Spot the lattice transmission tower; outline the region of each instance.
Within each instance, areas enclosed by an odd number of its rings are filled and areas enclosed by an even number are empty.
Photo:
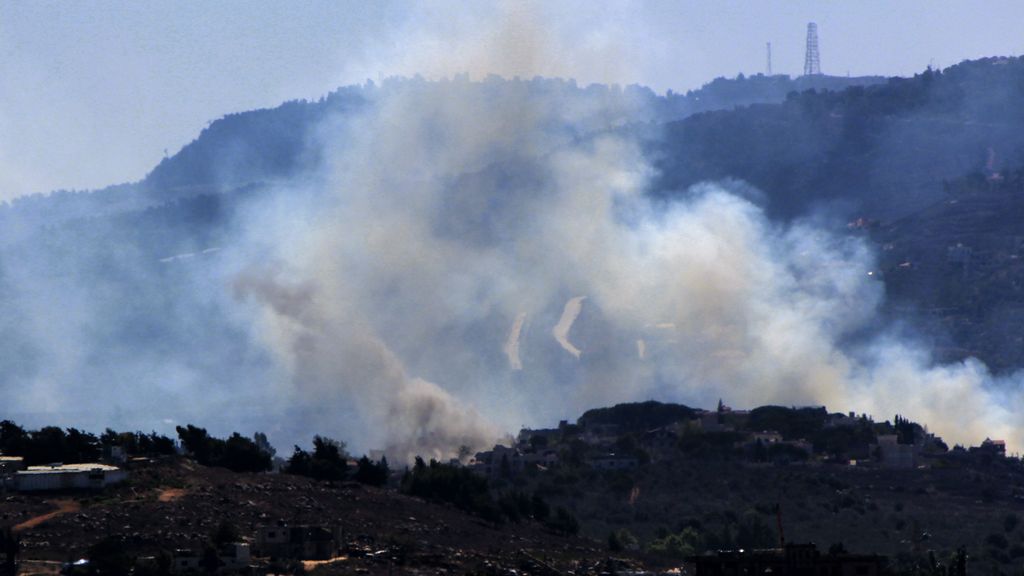
[[[805,56],[804,75],[821,75],[820,64],[820,59],[818,41],[817,26],[815,22],[810,22],[807,27],[806,51]]]

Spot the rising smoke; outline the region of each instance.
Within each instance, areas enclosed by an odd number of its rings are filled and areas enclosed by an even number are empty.
[[[709,407],[720,397],[735,405],[814,404],[888,417],[896,411],[926,423],[948,440],[973,443],[990,434],[1024,443],[1011,415],[1020,405],[1019,378],[996,381],[978,361],[935,367],[926,349],[879,323],[883,287],[871,276],[875,257],[866,242],[837,233],[818,220],[772,223],[740,183],[708,183],[675,194],[672,203],[650,201],[653,164],[621,124],[639,116],[614,89],[601,104],[571,98],[541,82],[482,83],[395,79],[370,90],[366,107],[325,124],[319,145],[330,162],[324,173],[280,185],[231,214],[231,224],[214,239],[197,240],[188,258],[154,259],[120,243],[82,258],[82,246],[21,244],[2,252],[0,282],[7,294],[2,322],[9,344],[0,354],[7,381],[0,398],[12,412],[41,412],[40,423],[147,427],[190,420],[223,433],[235,427],[266,430],[277,445],[305,442],[314,432],[345,439],[358,451],[385,447],[394,459],[453,456],[461,446],[483,447],[522,425],[543,427],[592,407],[651,398]],[[544,44],[510,36],[525,67],[544,58],[520,49]]]
[[[292,402],[311,407],[352,404],[357,424],[336,432],[362,446],[386,446],[398,458],[419,452],[448,457],[461,445],[482,446],[520,425],[544,425],[594,406],[651,398],[711,405],[719,396],[740,404],[819,404],[883,415],[900,412],[922,420],[953,441],[977,441],[987,433],[1018,439],[1010,418],[1011,408],[979,362],[934,368],[926,351],[878,325],[883,287],[867,273],[874,268],[873,253],[862,240],[834,234],[815,220],[776,225],[729,183],[697,186],[669,205],[651,203],[645,193],[652,171],[635,142],[610,133],[573,134],[571,103],[535,98],[523,83],[497,95],[470,83],[394,81],[344,134],[327,190],[308,226],[287,232],[271,267],[251,268],[235,282],[238,293],[263,308],[256,332],[287,372]]]

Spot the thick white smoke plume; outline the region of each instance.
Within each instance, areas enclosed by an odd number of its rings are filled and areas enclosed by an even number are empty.
[[[262,429],[280,449],[322,433],[348,442],[357,451],[385,448],[393,458],[453,456],[461,446],[480,448],[522,425],[544,427],[593,407],[652,398],[708,407],[722,397],[732,405],[817,404],[889,418],[896,412],[925,423],[949,441],[976,443],[987,435],[1024,445],[1013,414],[1022,407],[1019,376],[996,381],[978,361],[935,367],[926,349],[882,326],[877,312],[883,295],[869,245],[812,220],[782,225],[770,222],[740,183],[708,183],[687,191],[656,191],[674,202],[650,201],[651,164],[625,124],[655,119],[640,91],[539,80],[472,82],[461,77],[443,81],[394,80],[353,92],[356,103],[325,124],[314,147],[331,161],[326,174],[302,175],[267,192],[230,199],[231,227],[205,221],[214,208],[176,219],[173,202],[124,226],[91,214],[36,235],[0,229],[1,417],[28,415],[22,423],[171,430],[172,424],[192,421],[218,434]],[[438,76],[457,69],[557,70],[559,46],[546,41],[543,23],[523,11],[470,35],[491,45],[438,49],[423,63],[412,49],[405,67]],[[619,43],[611,42],[601,61],[609,70],[637,65],[615,61]],[[154,256],[154,243],[188,250]]]
[[[644,194],[651,170],[636,144],[616,135],[578,133],[572,104],[538,96],[525,81],[494,93],[465,82],[394,81],[381,90],[369,112],[333,127],[333,169],[323,194],[304,213],[276,202],[244,223],[271,255],[247,267],[235,280],[236,293],[260,312],[254,330],[282,367],[280,399],[305,414],[307,427],[353,440],[358,448],[386,447],[399,459],[416,453],[449,457],[462,445],[478,447],[523,424],[540,427],[598,405],[653,398],[708,406],[721,396],[736,404],[827,404],[831,409],[864,411],[886,417],[896,412],[921,420],[951,441],[976,442],[988,434],[1022,442],[1010,416],[1020,397],[1003,397],[983,366],[976,362],[934,368],[925,350],[886,334],[877,323],[882,286],[868,275],[874,264],[870,248],[860,240],[834,234],[811,221],[782,226],[769,222],[756,204],[718,183],[696,187],[671,204],[653,204]],[[252,242],[240,245],[240,259],[252,248]]]

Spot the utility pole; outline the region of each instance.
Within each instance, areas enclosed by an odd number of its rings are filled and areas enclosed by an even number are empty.
[[[773,74],[772,69],[772,59],[771,42],[766,42],[767,58],[767,75],[770,76]]]

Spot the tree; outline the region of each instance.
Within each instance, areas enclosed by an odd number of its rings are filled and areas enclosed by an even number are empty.
[[[1017,526],[1019,522],[1018,516],[1015,513],[1011,512],[1004,517],[1003,526],[1005,532],[1012,532]]]
[[[89,548],[87,555],[89,559],[91,572],[98,574],[129,574],[133,564],[133,559],[128,554],[122,537],[116,536],[107,536]]]
[[[675,534],[669,534],[661,538],[652,541],[648,547],[648,551],[657,554],[677,559],[682,559],[696,554],[700,552],[704,549],[704,544],[702,536],[692,527],[687,527],[680,532]]]
[[[332,481],[344,479],[347,473],[347,454],[344,449],[345,443],[317,435],[313,440],[314,448],[312,455],[295,445],[293,454],[289,459],[285,469],[286,473],[309,477],[320,480],[328,480]]]
[[[610,532],[608,539],[608,547],[610,552],[620,552],[626,550],[636,550],[639,545],[639,540],[628,530],[622,527],[622,529]]]
[[[312,458],[310,454],[296,445],[293,454],[288,460],[284,471],[289,474],[304,476],[311,476],[312,466]]]
[[[493,522],[501,522],[502,514],[492,496],[486,479],[463,467],[440,463],[432,459],[428,465],[418,456],[413,467],[402,479],[401,489],[404,493],[430,500],[450,503],[461,509],[478,515]]]
[[[390,473],[386,458],[382,458],[379,463],[372,462],[365,454],[358,462],[357,469],[354,478],[357,482],[375,486],[383,486],[387,481]]]
[[[24,456],[24,452],[29,438],[27,432],[22,428],[10,420],[0,421],[0,453],[8,455],[19,455]]]
[[[241,541],[240,533],[237,527],[226,520],[222,520],[211,534],[211,541],[216,546],[220,546]]]
[[[276,451],[269,442],[266,435],[261,432],[255,432],[253,441],[258,449],[268,455],[271,459],[276,455]]]
[[[178,426],[176,429],[186,451],[191,454],[196,461],[203,465],[224,467],[236,472],[256,472],[268,470],[272,467],[271,457],[257,446],[255,442],[235,432],[226,440],[211,437],[205,429],[188,425],[184,427]]]
[[[186,427],[177,426],[176,430],[186,452],[193,456],[198,463],[206,465],[210,463],[214,456],[214,446],[211,438],[205,429],[188,424]]]
[[[261,449],[254,441],[242,436],[236,432],[225,441],[222,456],[217,464],[237,472],[259,472],[269,470],[272,466],[272,461],[269,453]]]
[[[546,521],[550,514],[550,507],[540,494],[535,493],[531,499],[531,503],[532,515],[535,520],[542,522]]]
[[[0,530],[0,552],[4,557],[4,561],[0,566],[0,574],[16,574],[17,560],[20,550],[20,538],[9,528],[4,528]]]
[[[98,460],[101,453],[99,441],[94,435],[74,428],[68,428],[65,437],[64,453],[61,460],[65,462],[92,462]]]
[[[557,532],[568,535],[576,535],[579,531],[579,523],[575,516],[567,509],[563,507],[556,508],[555,516],[546,524],[549,528]]]

